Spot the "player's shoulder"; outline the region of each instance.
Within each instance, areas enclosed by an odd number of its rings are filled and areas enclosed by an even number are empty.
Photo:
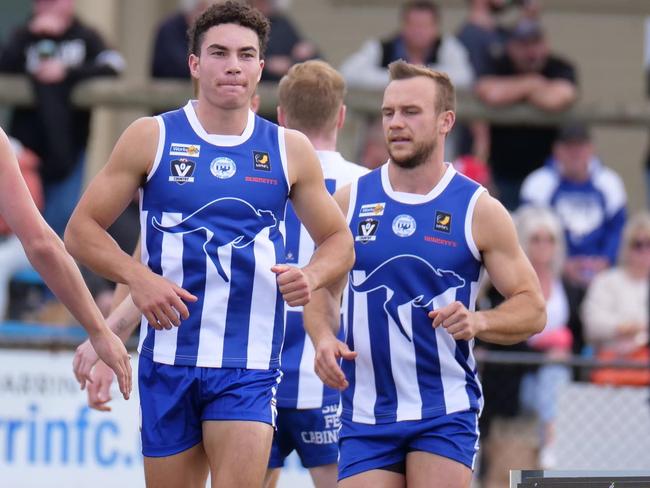
[[[369,173],[371,171],[361,164],[352,162],[344,159],[344,167],[346,171],[349,171],[350,175],[353,179],[357,179]]]
[[[336,157],[336,164],[332,164],[331,168],[324,168],[324,172],[332,171],[336,180],[338,181],[339,186],[342,185],[354,182],[369,172],[367,168],[359,164],[346,160],[343,156],[338,153],[334,153]]]
[[[311,143],[307,137],[303,133],[299,131],[294,129],[284,128],[284,134],[285,144],[288,149],[293,149],[302,147],[305,148],[310,148],[313,152],[313,147]]]
[[[511,215],[501,202],[484,190],[477,198],[472,219],[472,234],[479,250],[484,250],[492,246],[497,241],[507,236],[516,240],[516,235],[514,229],[514,224]],[[498,228],[498,232],[494,231]]]
[[[157,135],[159,131],[159,123],[155,117],[149,116],[141,117],[132,122],[127,128],[124,133],[127,133],[135,135]]]

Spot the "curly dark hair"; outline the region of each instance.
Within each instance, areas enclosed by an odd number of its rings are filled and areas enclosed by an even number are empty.
[[[260,58],[263,58],[268,40],[270,28],[270,24],[267,18],[257,9],[243,3],[233,0],[229,0],[223,3],[214,4],[207,8],[195,21],[190,27],[188,31],[189,47],[189,54],[199,55],[202,41],[205,33],[212,27],[224,24],[236,24],[253,30],[258,36],[260,52]]]

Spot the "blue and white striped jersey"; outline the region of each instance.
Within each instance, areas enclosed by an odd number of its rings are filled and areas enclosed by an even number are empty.
[[[482,396],[472,351],[473,341],[455,341],[443,327],[433,328],[427,312],[459,300],[470,310],[474,310],[482,266],[480,255],[472,237],[471,226],[475,203],[484,188],[457,172],[449,164],[439,183],[426,196],[394,191],[388,178],[389,163],[359,179],[351,188],[348,221],[355,239],[356,260],[350,275],[348,287],[347,344],[359,354],[354,361],[344,361],[343,368],[351,386],[343,392],[343,417],[356,422],[373,424],[422,419],[464,410],[481,410]]]
[[[314,360],[315,352],[311,342],[305,333],[302,316],[302,307],[287,307],[285,338],[281,358],[281,367],[283,374],[276,398],[278,407],[304,409],[319,408],[326,405],[339,402],[339,391],[326,387],[314,372]],[[354,181],[362,175],[367,173],[367,169],[359,165],[346,161],[338,152],[328,151],[317,151],[328,191],[333,194],[336,190]],[[286,219],[286,262],[301,267],[307,265],[314,251],[314,243],[307,231],[301,224],[289,203]],[[343,328],[339,335],[343,339]]]
[[[209,367],[260,369],[278,368],[284,328],[284,303],[270,268],[275,264],[284,262],[285,254],[282,227],[289,190],[283,129],[249,112],[247,126],[240,136],[209,135],[201,126],[191,101],[183,108],[158,116],[160,135],[155,162],[141,193],[142,260],[155,272],[169,279],[198,297],[198,302],[187,304],[191,316],[176,329],[156,331],[142,318],[139,351],[154,361],[167,364]]]

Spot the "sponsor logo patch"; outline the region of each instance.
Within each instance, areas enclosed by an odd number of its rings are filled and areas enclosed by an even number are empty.
[[[376,240],[376,234],[379,223],[376,219],[367,218],[359,222],[357,235],[354,240],[363,244]]]
[[[236,166],[235,162],[231,159],[227,157],[218,157],[213,159],[210,165],[210,170],[212,174],[216,177],[220,179],[227,179],[232,177],[236,172]]]
[[[385,208],[385,202],[380,202],[382,203],[377,203],[365,204],[360,207],[359,217],[368,217],[379,216],[383,215]]]
[[[436,211],[434,229],[441,232],[450,233],[451,223],[451,214],[446,212],[440,211]]]
[[[194,179],[193,175],[195,168],[195,162],[182,158],[170,161],[170,172],[169,181],[177,183],[180,185],[187,183],[193,183]]]
[[[392,229],[395,234],[400,237],[409,237],[415,232],[416,228],[416,223],[413,217],[406,214],[402,214],[394,218],[392,225]]]
[[[169,155],[176,156],[199,157],[200,153],[200,145],[191,144],[175,143],[171,143],[170,148]]]
[[[254,165],[254,169],[262,171],[270,171],[271,167],[269,154],[267,152],[259,151],[253,151]]]

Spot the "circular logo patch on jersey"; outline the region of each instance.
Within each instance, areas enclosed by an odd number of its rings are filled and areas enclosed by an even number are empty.
[[[236,166],[235,162],[231,159],[227,157],[220,157],[213,159],[210,165],[210,170],[212,174],[216,177],[220,179],[227,179],[232,177],[236,172]]]
[[[415,232],[416,228],[416,223],[413,217],[409,215],[405,214],[401,214],[396,217],[393,221],[392,226],[393,232],[398,236],[402,237],[406,237],[410,236]]]

